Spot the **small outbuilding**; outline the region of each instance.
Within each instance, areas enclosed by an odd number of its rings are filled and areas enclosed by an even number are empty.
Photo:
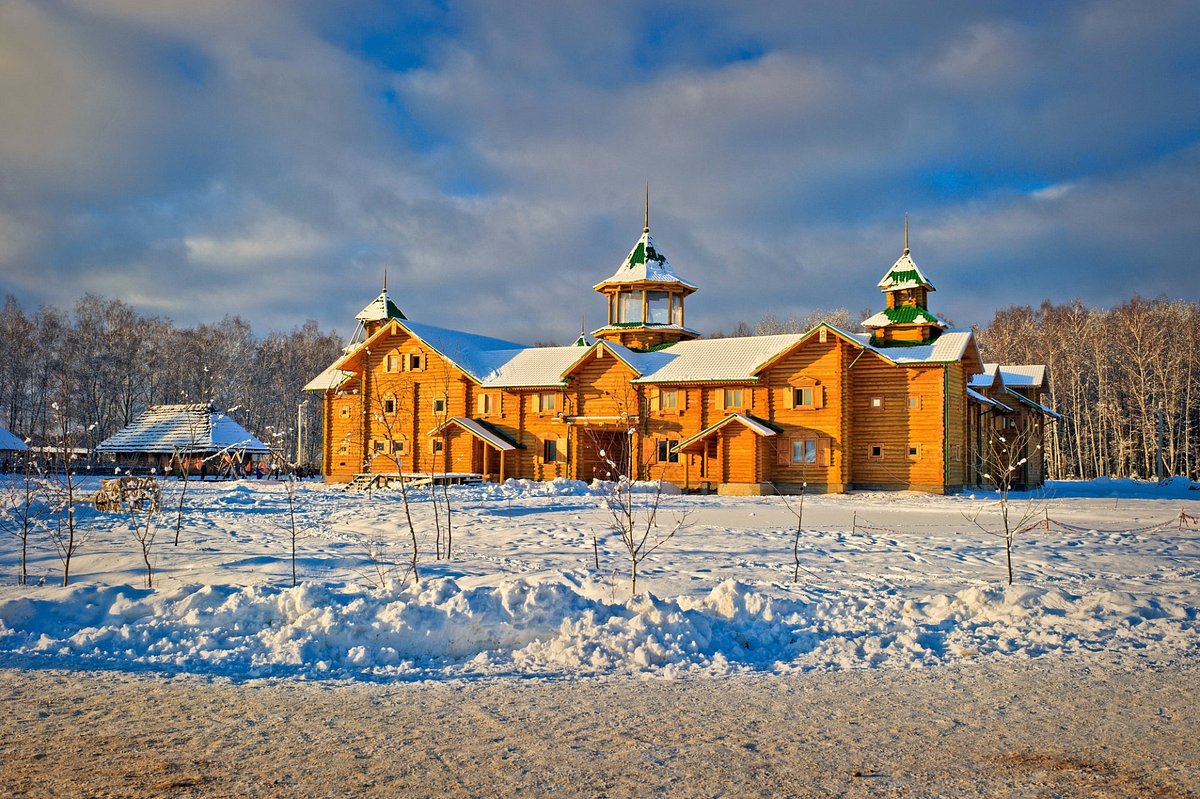
[[[153,405],[130,424],[98,445],[94,452],[112,456],[117,466],[133,471],[176,471],[186,464],[189,473],[196,475],[240,475],[265,462],[272,453],[272,449],[247,431],[231,417],[209,404]]]
[[[19,458],[22,458],[29,448],[24,441],[3,427],[0,427],[0,460],[3,464],[3,472],[8,473]]]

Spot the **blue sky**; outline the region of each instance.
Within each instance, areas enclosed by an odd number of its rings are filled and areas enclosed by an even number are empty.
[[[688,301],[688,323],[706,332],[822,308],[879,309],[876,283],[902,249],[903,213],[910,213],[913,256],[938,289],[930,305],[958,325],[987,322],[998,307],[1075,299],[1105,306],[1141,294],[1200,299],[1194,253],[1200,252],[1200,3],[1087,1],[1064,3],[357,2],[257,0],[0,0],[0,289],[27,304],[70,306],[87,291],[121,299],[186,325],[239,313],[261,333],[313,320],[348,333],[353,315],[377,293],[385,264],[395,300],[411,318],[526,341],[571,340],[581,321],[601,325],[603,302],[589,287],[609,275],[640,234],[644,185],[650,183],[652,235],[675,269],[701,289]]]

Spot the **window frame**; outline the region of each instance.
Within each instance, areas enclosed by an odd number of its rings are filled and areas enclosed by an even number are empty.
[[[546,463],[554,463],[558,462],[558,439],[547,438],[543,440],[543,445],[542,460]]]
[[[679,444],[679,439],[668,439],[664,438],[657,441],[657,461],[661,463],[678,463],[680,453],[676,451],[672,452],[671,448]]]

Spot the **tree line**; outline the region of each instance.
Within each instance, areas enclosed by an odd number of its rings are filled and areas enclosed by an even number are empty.
[[[1200,303],[1162,298],[1149,300],[1136,296],[1113,308],[1090,308],[1078,300],[1058,306],[1045,300],[1038,308],[1020,306],[999,310],[989,325],[976,330],[984,360],[1005,363],[1040,363],[1049,366],[1049,404],[1064,417],[1049,427],[1046,456],[1049,476],[1063,478],[1089,478],[1099,476],[1155,477],[1160,436],[1164,475],[1200,476],[1200,347],[1196,343],[1200,325]]]
[[[28,313],[11,294],[0,311],[0,425],[40,446],[61,440],[61,415],[65,415],[75,446],[90,449],[122,428],[150,405],[210,402],[232,416],[258,438],[292,456],[295,447],[298,414],[307,432],[300,461],[314,463],[320,452],[321,406],[315,399],[303,404],[301,388],[340,355],[342,343],[335,332],[324,332],[311,320],[288,332],[274,332],[256,338],[249,323],[237,316],[184,328],[166,318],[142,314],[124,302],[89,294],[81,298],[70,313],[47,305]]]

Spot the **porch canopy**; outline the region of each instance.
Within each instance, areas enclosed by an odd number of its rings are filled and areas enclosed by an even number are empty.
[[[749,415],[741,413],[733,413],[691,437],[682,441],[672,448],[672,452],[684,452],[701,450],[704,442],[715,434],[722,428],[735,421],[743,425],[759,436],[768,437],[777,435],[777,430],[766,422]]]
[[[490,446],[502,452],[518,449],[519,445],[485,422],[464,417],[451,417],[428,433],[432,437],[441,434],[444,429],[452,425],[459,427]]]

